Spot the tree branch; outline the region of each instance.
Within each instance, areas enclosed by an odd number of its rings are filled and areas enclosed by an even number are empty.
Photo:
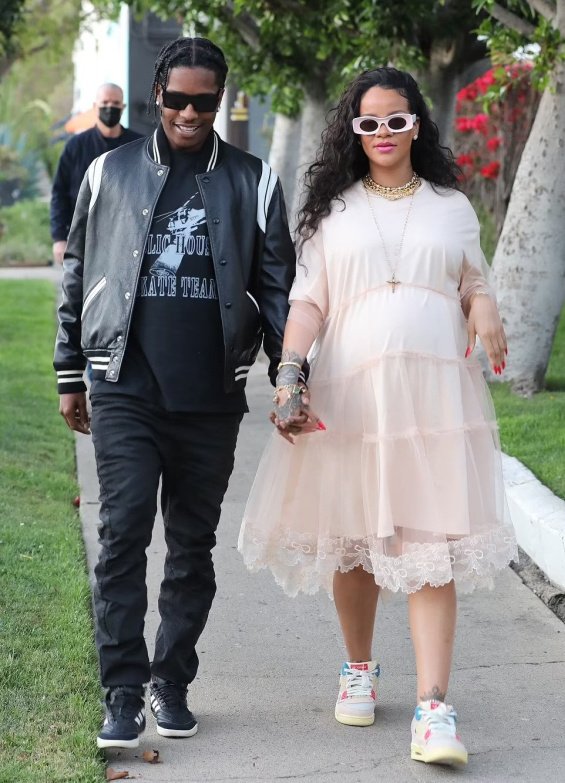
[[[231,4],[226,4],[219,15],[224,15],[229,26],[238,33],[242,40],[254,50],[259,50],[260,46],[259,31],[252,17],[246,14],[241,14],[235,15]]]
[[[21,58],[23,54],[21,50],[15,50],[8,54],[0,57],[0,79],[7,75],[13,65]],[[49,41],[45,40],[35,46],[25,51],[25,57],[32,57],[46,49],[49,44]]]
[[[304,13],[304,4],[298,0],[267,0],[265,4],[269,7],[274,11],[281,12],[292,10],[298,13]]]
[[[7,74],[16,60],[17,58],[14,56],[7,57],[0,57],[0,79],[4,78]]]
[[[549,20],[554,20],[556,13],[556,6],[554,0],[527,0],[530,7],[536,12],[543,16]]]
[[[525,36],[530,37],[535,30],[535,25],[522,18],[495,2],[494,4],[486,9],[491,16],[505,26]]]

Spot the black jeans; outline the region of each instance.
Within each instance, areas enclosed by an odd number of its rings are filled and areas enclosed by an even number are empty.
[[[198,662],[195,645],[205,625],[216,589],[215,576],[211,551],[215,545],[221,505],[233,467],[236,442],[242,414],[171,414],[136,398],[116,394],[94,397],[92,401],[92,431],[100,488],[100,555],[95,571],[94,603],[97,622],[96,639],[100,662],[101,679],[103,686],[142,685],[153,675],[182,684],[190,683],[196,675]],[[157,506],[158,486],[162,478],[161,497],[167,552],[159,599],[160,625],[157,633],[154,658],[150,665],[144,637],[144,620],[147,608],[146,571],[146,548],[150,544]]]

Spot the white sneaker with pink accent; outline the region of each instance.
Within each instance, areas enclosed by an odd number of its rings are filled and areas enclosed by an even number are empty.
[[[422,762],[449,765],[465,765],[468,760],[468,753],[459,736],[456,729],[457,714],[452,706],[439,701],[423,701],[416,708],[412,724],[411,758]]]
[[[335,719],[342,724],[353,726],[368,726],[374,724],[377,687],[377,679],[380,675],[380,666],[375,660],[366,662],[344,662],[340,674],[340,687],[335,709]]]

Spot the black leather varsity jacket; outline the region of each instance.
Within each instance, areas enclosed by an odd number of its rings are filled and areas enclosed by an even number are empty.
[[[127,346],[140,269],[153,214],[168,174],[168,149],[157,129],[154,135],[101,155],[90,165],[80,190],[65,253],[62,302],[58,312],[59,323],[54,358],[59,393],[84,391],[83,373],[87,359],[91,361],[94,377],[117,383]],[[265,162],[222,141],[214,131],[213,150],[205,173],[196,176],[206,214],[220,308],[225,351],[224,386],[226,393],[243,387],[262,342],[269,359],[269,377],[274,385],[288,309],[288,296],[295,272],[295,254],[289,231],[282,190],[277,176]]]

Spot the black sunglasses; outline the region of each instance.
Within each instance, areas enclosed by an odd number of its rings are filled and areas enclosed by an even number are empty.
[[[206,93],[195,95],[187,95],[186,93],[163,90],[162,95],[162,102],[164,107],[170,109],[180,111],[185,109],[190,103],[196,112],[214,112],[217,108],[220,89],[215,93]]]

